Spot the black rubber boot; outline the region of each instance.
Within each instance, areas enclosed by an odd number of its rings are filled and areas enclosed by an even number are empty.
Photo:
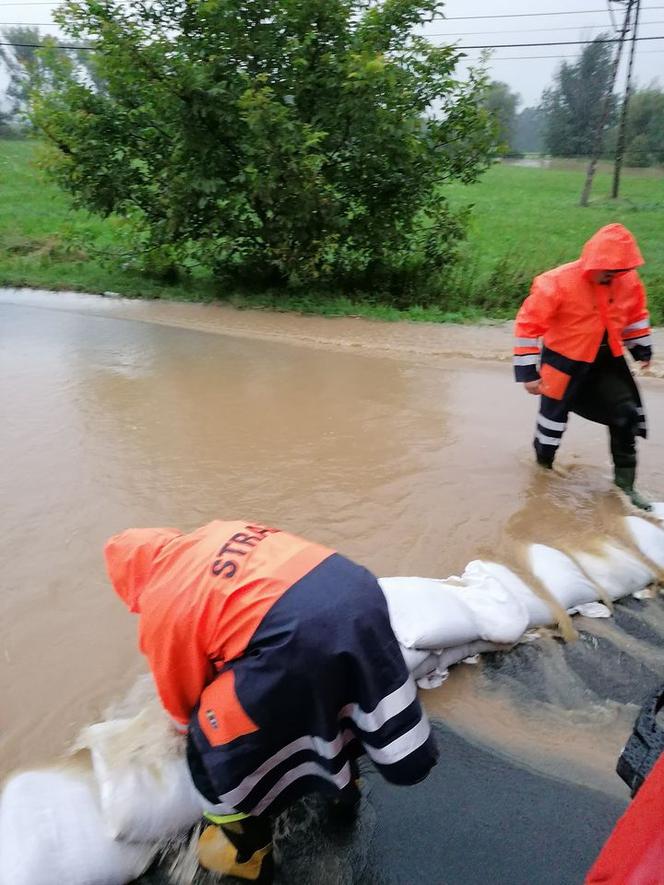
[[[652,504],[639,493],[634,487],[636,475],[636,467],[616,467],[614,469],[614,483],[619,488],[629,497],[634,506],[645,511],[652,511]]]
[[[354,759],[350,761],[351,781],[328,806],[328,811],[331,823],[343,826],[353,825],[357,818],[361,803],[360,776],[358,761]]]

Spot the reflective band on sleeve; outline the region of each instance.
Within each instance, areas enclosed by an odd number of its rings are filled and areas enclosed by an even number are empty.
[[[646,346],[651,346],[652,340],[651,334],[643,337],[629,339],[625,340],[626,347],[631,348],[637,345]]]
[[[430,726],[427,718],[423,715],[419,722],[410,730],[382,748],[376,748],[364,743],[364,748],[369,756],[375,763],[387,766],[401,761],[418,749],[426,742],[430,734]]]
[[[540,425],[546,429],[560,432],[564,432],[568,424],[561,422],[557,422],[547,418],[540,414],[539,413],[537,420]]]
[[[414,681],[409,677],[405,683],[381,701],[372,712],[365,712],[356,704],[347,705],[340,713],[340,718],[349,717],[362,730],[366,732],[374,732],[380,729],[385,723],[405,710],[416,699],[417,691]]]
[[[539,347],[539,339],[535,338],[534,339],[517,337],[514,341],[514,347]]]
[[[539,360],[539,354],[534,354],[530,355],[513,356],[513,363],[515,366],[519,366],[536,365]]]
[[[644,319],[625,327],[623,331],[623,335],[633,331],[644,329],[648,329],[650,326],[650,321],[649,317]]]

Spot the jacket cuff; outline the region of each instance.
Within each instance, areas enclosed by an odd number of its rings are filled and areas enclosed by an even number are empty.
[[[534,364],[527,365],[514,365],[515,382],[523,383],[538,380],[540,377],[538,366]]]
[[[652,358],[652,348],[650,345],[636,344],[630,346],[628,341],[626,343],[634,360],[638,362],[649,362]]]

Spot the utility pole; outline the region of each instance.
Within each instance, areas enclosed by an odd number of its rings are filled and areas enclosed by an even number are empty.
[[[613,93],[621,59],[626,36],[629,30],[633,11],[639,0],[628,0],[625,16],[619,37],[611,72],[610,81],[601,118],[598,120],[591,157],[588,167],[585,182],[580,201],[581,207],[587,207],[599,157],[601,151],[605,127],[608,121],[612,103]]]
[[[640,13],[641,0],[636,0],[635,17],[633,26],[629,61],[625,91],[622,106],[617,140],[612,193],[612,198],[616,199],[619,195],[621,175],[624,153],[629,104],[632,90],[631,85]]]

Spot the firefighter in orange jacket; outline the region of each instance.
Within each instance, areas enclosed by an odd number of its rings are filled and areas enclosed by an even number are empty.
[[[374,575],[332,550],[277,529],[244,522],[215,521],[187,535],[175,529],[130,529],[110,539],[104,551],[113,588],[139,619],[140,648],[147,658],[163,705],[187,736],[187,757],[194,784],[208,803],[208,826],[199,840],[199,862],[206,869],[265,885],[272,880],[272,842],[270,817],[312,790],[328,796],[337,812],[352,811],[359,802],[357,758],[365,752],[386,780],[407,786],[425,778],[438,758],[435,741],[390,624],[386,601]]]
[[[624,346],[629,349],[634,359],[647,369],[652,357],[651,331],[644,286],[636,270],[644,261],[633,235],[621,224],[611,224],[599,230],[585,245],[580,259],[544,273],[535,278],[529,295],[518,312],[515,325],[514,363],[516,380],[523,383],[529,393],[541,396],[534,446],[538,463],[551,469],[571,412],[608,426],[615,484],[626,493],[637,507],[648,510],[651,506],[635,489],[636,465],[636,436],[647,436],[645,414],[637,386],[624,358]]]

